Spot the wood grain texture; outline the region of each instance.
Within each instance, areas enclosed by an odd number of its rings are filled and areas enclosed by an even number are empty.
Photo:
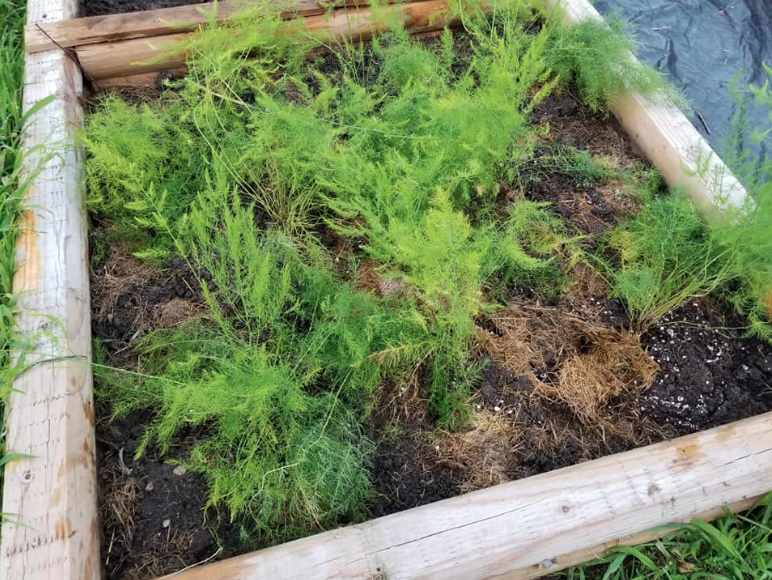
[[[26,59],[24,98],[25,111],[44,98],[55,94],[55,100],[36,115],[25,136],[25,150],[44,145],[47,150],[30,153],[25,161],[26,172],[33,172],[40,162],[45,163],[27,195],[16,255],[18,270],[14,278],[14,290],[20,293],[18,323],[21,337],[33,345],[34,353],[25,360],[35,364],[16,379],[9,402],[7,444],[8,452],[26,454],[31,458],[12,461],[6,466],[2,511],[9,517],[2,524],[0,575],[1,580],[98,580],[100,574],[94,429],[94,413],[90,364],[91,348],[87,239],[81,192],[80,152],[73,144],[72,135],[81,122],[82,79],[78,67],[59,50],[30,55]],[[29,0],[28,22],[48,22],[72,17],[77,7],[75,0]]]
[[[721,506],[747,507],[751,500],[768,492],[772,470],[772,413],[707,431],[483,490],[191,570],[172,576],[177,580],[335,580],[390,579],[483,580],[493,578],[520,580],[541,576],[601,553],[606,547],[653,537],[636,535],[653,527],[689,520],[696,516],[716,516]]]
[[[656,95],[650,98],[634,91],[614,101],[612,105],[613,113],[632,140],[640,149],[646,158],[660,171],[668,185],[684,187],[702,210],[717,216],[721,216],[721,210],[731,207],[740,208],[746,202],[747,194],[744,188],[683,113],[665,95]],[[575,23],[588,19],[603,20],[601,16],[588,0],[542,0],[547,8],[561,11],[566,22]],[[629,59],[636,59],[631,53]]]
[[[26,52],[32,53],[63,48],[149,37],[192,31],[209,22],[208,14],[212,13],[214,4],[210,2],[138,12],[94,16],[42,24],[38,23],[29,25],[25,29]],[[280,12],[283,18],[288,19],[300,16],[305,17],[324,14],[333,3],[320,3],[315,0],[274,0],[267,8],[275,12]],[[244,4],[224,1],[218,3],[214,21],[220,22],[229,20]],[[352,8],[368,5],[367,0],[339,0],[333,5]],[[401,0],[406,3],[419,0]],[[388,0],[391,4],[397,0]]]
[[[180,67],[185,64],[185,55],[173,52],[190,33],[175,34],[117,42],[79,46],[75,48],[81,65],[86,74],[96,81],[116,77],[122,77]],[[308,32],[326,31],[334,38],[368,39],[375,33],[383,30],[382,24],[374,17],[369,9],[356,10],[338,9],[328,14],[305,18],[305,27]],[[447,0],[426,0],[419,2],[397,5],[387,9],[383,13],[399,12],[406,22],[408,29],[414,32],[423,32],[439,29],[456,21],[440,18],[441,13],[448,8]]]
[[[159,83],[159,72],[148,72],[122,77],[114,77],[94,82],[91,88],[96,92],[107,92],[117,90],[125,90],[140,89],[157,90]],[[414,38],[422,40],[439,37],[444,30],[431,30],[429,31],[417,32],[412,35]],[[183,76],[187,73],[187,69],[184,65],[178,68],[166,69],[164,72],[170,73],[175,78]],[[328,49],[323,48],[313,52],[314,55],[326,53]]]

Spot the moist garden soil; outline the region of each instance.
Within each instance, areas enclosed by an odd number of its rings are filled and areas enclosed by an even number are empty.
[[[728,307],[708,298],[690,301],[671,311],[640,337],[646,353],[658,365],[650,389],[633,394],[620,394],[607,404],[595,427],[588,427],[569,403],[544,391],[567,361],[563,346],[549,339],[549,328],[562,328],[565,341],[575,340],[578,354],[601,333],[623,333],[630,325],[621,303],[607,298],[608,288],[587,269],[576,268],[568,291],[547,305],[525,288],[512,288],[504,312],[479,321],[478,358],[485,365],[470,404],[474,409],[471,425],[457,434],[438,431],[417,380],[415,389],[384,384],[366,430],[376,447],[371,474],[377,496],[372,506],[372,516],[382,516],[502,482],[525,477],[716,426],[772,409],[772,350],[767,344],[742,338],[741,323]],[[164,457],[151,447],[139,460],[134,458],[148,415],[138,413],[111,421],[109,405],[98,398],[97,443],[103,529],[102,556],[109,580],[137,580],[155,577],[187,567],[264,546],[242,544],[238,522],[219,521],[213,510],[204,510],[208,490],[204,479],[175,465],[196,438],[194,430],[186,433]],[[195,278],[178,258],[158,270],[134,258],[125,244],[99,244],[108,224],[92,223],[92,247],[108,247],[104,256],[92,256],[92,331],[111,365],[131,368],[135,340],[153,330],[173,327],[205,311]],[[595,234],[607,230],[638,209],[614,185],[581,183],[557,172],[530,184],[525,197],[547,202],[581,233]],[[544,145],[562,144],[611,158],[620,168],[641,160],[612,121],[592,113],[569,94],[549,98],[534,111],[534,124],[551,126]],[[531,333],[537,358],[531,361],[529,372],[515,373],[502,355],[514,319]],[[345,265],[357,245],[323,229],[319,238]],[[365,268],[354,274],[358,287],[387,293],[386,282]]]

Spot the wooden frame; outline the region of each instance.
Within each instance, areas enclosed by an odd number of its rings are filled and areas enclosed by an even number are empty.
[[[22,335],[35,345],[34,365],[17,379],[10,403],[8,450],[32,456],[7,465],[3,510],[16,520],[4,523],[0,579],[97,580],[100,576],[90,357],[90,320],[85,220],[80,190],[79,151],[72,143],[72,131],[79,126],[82,104],[80,70],[62,49],[74,50],[87,74],[106,83],[145,80],[141,73],[160,69],[133,66],[134,61],[158,55],[157,46],[176,42],[202,22],[198,6],[66,21],[75,13],[75,0],[29,0],[25,110],[49,94],[57,95],[31,125],[25,143],[32,152],[37,145],[55,143],[56,155],[47,160],[30,193],[17,253],[19,268],[13,284],[22,294],[18,321]],[[663,531],[647,532],[652,526],[719,515],[724,505],[741,510],[769,489],[772,470],[772,417],[770,413],[705,432],[491,488],[173,575],[182,580],[210,579],[355,578],[522,579],[536,577],[599,555],[611,546],[649,540]],[[618,100],[613,110],[633,140],[672,185],[682,185],[704,206],[714,208],[742,204],[747,194],[682,113],[663,99],[654,103],[635,93]],[[367,10],[320,15],[318,6],[306,0],[293,12],[282,2],[276,6],[286,17],[305,16],[307,28],[319,27],[366,37],[378,30],[377,23],[368,22]],[[394,7],[411,20],[415,31],[435,30],[445,24],[430,17],[445,6],[445,0],[416,1]],[[569,22],[600,17],[586,0],[544,0],[548,7],[560,6]],[[33,153],[27,160],[29,172],[41,158]],[[219,17],[228,18],[230,7],[221,5]],[[184,63],[164,60],[161,69]]]
[[[186,55],[173,50],[189,36],[190,32],[177,33],[111,43],[88,44],[74,47],[83,71],[90,78],[96,81],[133,74],[152,72],[184,66]],[[304,28],[309,33],[324,31],[334,38],[346,37],[365,41],[382,28],[369,8],[354,10],[339,8],[323,14],[304,17]],[[439,29],[454,23],[446,19],[436,17],[448,9],[448,0],[417,0],[407,3],[394,5],[384,10],[384,14],[399,13],[407,28],[414,34]]]
[[[88,45],[159,36],[192,31],[209,22],[208,15],[214,13],[213,3],[203,3],[156,10],[80,18],[73,21],[61,21],[49,23],[31,23],[26,27],[25,36],[26,51],[30,54],[58,48],[71,48]],[[272,5],[273,9],[281,13],[283,19],[324,15],[329,9],[314,0],[276,0]],[[218,3],[214,19],[218,22],[228,21],[239,9],[227,0]],[[333,4],[338,7],[354,8],[369,6],[365,0],[338,0]],[[420,0],[405,0],[406,4]]]

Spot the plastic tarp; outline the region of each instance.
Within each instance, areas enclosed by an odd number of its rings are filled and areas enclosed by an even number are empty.
[[[731,80],[739,73],[738,88],[745,92],[748,84],[763,85],[768,78],[762,62],[772,66],[772,0],[596,0],[595,7],[603,14],[616,13],[632,25],[637,44],[637,55],[668,78],[675,86],[681,89],[690,104],[690,110],[686,111],[695,126],[721,154],[737,106],[729,90]],[[769,127],[768,111],[751,107],[748,111],[748,129]],[[755,153],[767,153],[762,145]]]

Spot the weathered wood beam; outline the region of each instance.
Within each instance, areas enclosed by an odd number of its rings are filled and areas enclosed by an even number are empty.
[[[213,17],[216,22],[226,21],[249,5],[225,1],[217,3],[216,13],[212,2],[136,12],[104,15],[70,19],[62,21],[29,24],[25,31],[25,45],[27,53],[35,53],[55,49],[158,36],[193,31],[209,22]],[[326,14],[332,6],[353,8],[369,6],[366,0],[339,0],[327,3],[314,0],[275,0],[270,4],[264,4],[267,10],[281,13],[282,18],[289,19],[300,16],[305,17]],[[402,0],[409,3],[418,0]]]
[[[95,81],[180,67],[185,63],[186,55],[174,49],[192,33],[178,33],[169,35],[116,42],[78,46],[75,49],[84,72]],[[326,32],[333,38],[348,38],[356,40],[364,40],[385,29],[382,21],[368,8],[359,10],[337,9],[327,14],[305,18],[304,27],[307,32]],[[456,22],[440,16],[448,7],[448,0],[426,0],[384,8],[380,17],[386,18],[395,12],[399,13],[406,23],[407,28],[413,32],[424,32],[439,29]]]
[[[492,579],[523,580],[544,575],[602,554],[610,546],[649,540],[665,532],[639,532],[700,516],[710,518],[720,515],[722,505],[742,509],[769,490],[772,470],[772,412],[726,426],[479,491],[198,568],[173,575],[174,580],[353,580],[370,579],[479,580]]]

